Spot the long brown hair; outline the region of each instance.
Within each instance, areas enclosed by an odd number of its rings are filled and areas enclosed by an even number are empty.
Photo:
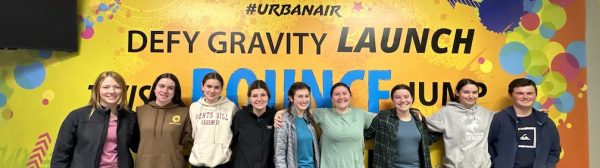
[[[158,83],[161,79],[165,78],[169,79],[173,81],[175,85],[174,90],[174,95],[171,101],[172,103],[176,104],[181,107],[186,107],[186,106],[181,97],[181,86],[178,79],[174,74],[168,73],[163,73],[157,77],[152,86],[151,89],[150,95],[146,104],[157,99],[156,95],[154,92]]]

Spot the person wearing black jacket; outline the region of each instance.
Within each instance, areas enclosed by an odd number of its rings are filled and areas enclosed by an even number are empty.
[[[99,75],[92,89],[92,94],[88,105],[73,111],[68,115],[61,125],[51,160],[51,168],[65,168],[69,167],[82,168],[114,167],[127,168],[132,168],[134,163],[129,148],[136,153],[139,141],[139,130],[135,114],[127,108],[126,85],[124,80],[118,73],[111,71],[106,71]]]
[[[274,109],[267,106],[270,97],[270,93],[265,82],[261,80],[257,80],[252,83],[249,88],[248,91],[249,104],[238,112],[234,117],[232,125],[232,129],[234,136],[232,141],[232,145],[234,150],[233,165],[236,168],[274,168],[273,155],[274,155],[273,122],[275,111]]]

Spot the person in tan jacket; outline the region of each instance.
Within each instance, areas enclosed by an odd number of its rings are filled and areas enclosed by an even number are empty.
[[[164,73],[157,77],[152,86],[148,102],[144,105],[137,108],[137,115],[141,139],[136,162],[136,167],[143,168],[151,167],[172,168],[181,168],[186,167],[187,163],[183,155],[189,155],[183,152],[184,146],[191,145],[191,134],[192,130],[187,108],[181,98],[181,89],[179,81],[175,75],[168,73]]]

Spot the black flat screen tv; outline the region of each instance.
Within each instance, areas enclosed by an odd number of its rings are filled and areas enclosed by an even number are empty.
[[[6,48],[50,50],[54,50],[74,52],[78,50],[78,34],[77,0],[0,0],[0,48]]]

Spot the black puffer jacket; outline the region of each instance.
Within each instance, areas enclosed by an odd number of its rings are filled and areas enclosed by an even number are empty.
[[[70,113],[63,122],[59,131],[53,154],[51,160],[51,168],[66,168],[70,167],[77,168],[95,168],[99,167],[100,159],[106,137],[110,115],[110,109],[95,110],[90,117],[92,106],[86,106],[75,110]],[[118,114],[117,137],[117,148],[118,164],[120,168],[132,168],[134,163],[129,148],[136,153],[139,142],[139,130],[135,113],[124,109],[120,109]]]

